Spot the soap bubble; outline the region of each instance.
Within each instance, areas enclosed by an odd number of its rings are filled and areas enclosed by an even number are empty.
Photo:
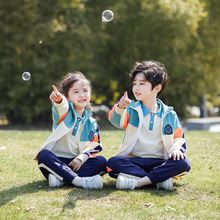
[[[102,21],[104,22],[108,22],[112,21],[114,17],[114,13],[110,10],[105,10],[104,12],[103,10],[102,17]]]
[[[24,72],[22,75],[22,79],[25,81],[26,81],[30,80],[31,76],[32,75],[28,72]]]

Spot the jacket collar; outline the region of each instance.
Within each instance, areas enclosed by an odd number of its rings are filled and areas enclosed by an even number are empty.
[[[86,106],[85,109],[83,113],[83,118],[85,119],[91,116],[92,114],[88,108]],[[69,102],[69,104],[75,114],[76,117],[80,117],[81,118],[75,110],[74,107],[73,102]]]
[[[157,99],[158,106],[159,104],[161,107],[161,112],[164,116],[165,115],[171,111],[172,109],[173,111],[173,107],[165,105],[160,99]],[[143,102],[139,101],[135,102],[136,101],[132,100],[131,104],[128,105],[128,107],[138,110],[138,108],[142,107],[141,106],[141,103]]]
[[[142,109],[144,117],[145,116],[152,113],[151,111],[146,108],[143,104],[144,103],[141,103],[141,107]],[[160,103],[158,103],[159,107],[159,111],[158,111],[155,113],[153,114],[159,115],[157,116],[162,117],[162,108]]]

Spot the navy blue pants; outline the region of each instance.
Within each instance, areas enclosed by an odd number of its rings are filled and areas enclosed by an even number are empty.
[[[167,160],[158,158],[129,158],[117,156],[115,156],[110,158],[107,162],[107,168],[109,171],[109,175],[114,178],[118,178],[117,177],[119,173],[123,173],[139,177],[143,177],[148,176],[152,183],[153,184],[155,184],[166,180],[170,178],[178,175],[184,172],[188,172],[190,169],[190,163],[188,159],[186,158],[174,161],[172,158]]]
[[[42,150],[38,155],[38,165],[40,170],[45,177],[47,179],[48,179],[48,175],[51,173],[55,175],[60,180],[68,183],[72,183],[73,180],[76,176],[83,177],[93,176],[98,174],[102,175],[102,174],[106,173],[106,161],[105,157],[102,156],[90,157],[88,159],[81,167],[78,171],[72,171],[72,167],[68,166],[68,164],[75,158],[66,158],[58,157],[50,151],[48,150]]]

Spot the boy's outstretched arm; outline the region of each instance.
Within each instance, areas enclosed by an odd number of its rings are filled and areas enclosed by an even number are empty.
[[[117,102],[109,112],[109,120],[112,124],[118,128],[124,128],[121,125],[122,115],[125,110],[127,106],[128,105],[132,102],[131,101],[128,97],[127,91],[126,93],[125,91],[124,96],[122,96],[118,103]],[[122,124],[124,124],[123,122]]]
[[[118,107],[122,109],[125,109],[127,106],[128,105],[131,103],[131,99],[128,98],[128,95],[126,90],[123,96],[122,96],[118,103]]]

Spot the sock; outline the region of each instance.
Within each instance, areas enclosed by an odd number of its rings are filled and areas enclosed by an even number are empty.
[[[139,179],[137,179],[137,186],[138,188],[146,185],[152,184],[152,183],[148,176],[144,176],[146,177],[143,177]]]
[[[72,182],[72,184],[76,186],[77,187],[82,187],[81,178],[82,177],[78,177],[78,176],[74,178]]]

